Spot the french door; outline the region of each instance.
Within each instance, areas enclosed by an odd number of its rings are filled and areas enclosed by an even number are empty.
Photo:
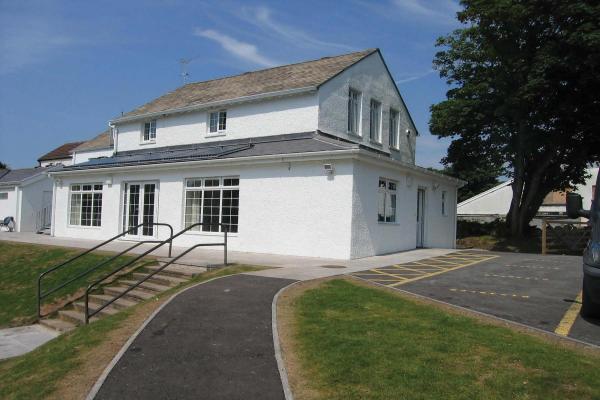
[[[124,190],[123,213],[123,229],[127,230],[136,226],[142,223],[147,224],[155,223],[156,215],[156,194],[157,184],[154,182],[131,182],[125,183]],[[133,229],[127,236],[128,238],[139,239],[146,237],[155,237],[155,226],[151,225],[146,225],[141,227]]]

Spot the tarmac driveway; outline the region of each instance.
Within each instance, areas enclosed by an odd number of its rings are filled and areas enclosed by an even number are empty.
[[[581,291],[582,257],[566,256],[502,253],[468,251],[449,254],[446,258],[419,261],[421,265],[396,266],[400,272],[405,268],[412,269],[434,267],[453,259],[458,260],[465,258],[464,264],[433,273],[385,285],[505,319],[566,336],[600,346],[600,321],[584,320],[578,315],[579,305],[577,298]],[[381,275],[368,275],[368,271],[353,274],[363,279],[381,279]],[[394,265],[384,271],[395,276]],[[388,276],[390,282],[394,279]]]

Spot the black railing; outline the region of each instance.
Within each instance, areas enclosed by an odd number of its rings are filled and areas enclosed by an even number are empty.
[[[171,257],[172,251],[173,228],[170,224],[162,223],[153,223],[142,223],[127,230],[71,258],[66,261],[43,272],[39,275],[37,285],[37,308],[38,318],[40,319],[49,314],[42,315],[41,306],[43,299],[81,278],[86,276],[131,250],[145,243],[169,243],[169,257]],[[142,226],[146,227],[153,226],[167,226],[170,230],[169,239],[164,241],[150,240],[137,242],[133,245],[119,253],[84,271],[53,288],[47,291],[42,293],[42,279],[49,274],[63,268],[71,263],[96,250],[136,230]]]
[[[189,248],[174,258],[135,283],[131,285],[122,292],[116,295],[110,300],[104,303],[99,307],[95,309],[90,313],[89,304],[89,295],[91,291],[103,282],[150,253],[159,248],[166,243],[171,241],[177,237],[198,226],[205,225],[202,223],[195,223],[182,230],[168,239],[158,244],[144,253],[122,266],[115,269],[103,277],[88,285],[84,297],[84,311],[85,323],[88,324],[90,318],[97,314],[120,298],[124,296],[155,275],[196,248],[210,246],[224,246],[224,265],[227,265],[227,241],[228,225],[220,223],[211,223],[210,226],[221,226],[224,235],[224,239],[222,243],[203,243],[197,244]]]

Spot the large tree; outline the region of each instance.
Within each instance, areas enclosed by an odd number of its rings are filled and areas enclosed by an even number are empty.
[[[597,0],[461,0],[462,9],[457,15],[463,27],[438,40],[436,45],[442,48],[435,56],[434,65],[450,86],[446,100],[431,107],[430,131],[437,136],[456,138],[444,162],[449,164],[465,162],[461,158],[477,147],[481,150],[479,162],[488,163],[491,169],[503,170],[505,174],[513,178],[513,195],[507,219],[512,235],[523,235],[547,193],[554,190],[563,190],[583,181],[589,164],[600,160],[600,5]]]

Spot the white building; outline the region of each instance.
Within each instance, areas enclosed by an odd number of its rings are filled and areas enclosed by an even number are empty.
[[[489,221],[499,218],[504,218],[508,213],[512,199],[512,180],[508,180],[490,189],[468,199],[462,202],[457,205],[457,212],[460,219],[473,219]],[[566,216],[565,193],[559,192],[551,192],[545,199],[538,212],[538,216]],[[595,167],[588,170],[590,177],[585,183],[576,187],[575,192],[581,195],[583,199],[583,204],[588,208],[591,203],[599,168]]]
[[[72,151],[76,148],[85,142],[77,141],[79,142],[74,142],[66,143],[56,148],[44,155],[37,159],[40,167],[63,166],[73,165],[73,160]]]
[[[49,225],[51,219],[53,182],[48,177],[46,173],[46,168],[40,167],[35,168],[31,168],[12,170],[0,170],[0,221],[7,217],[12,217],[15,223],[15,231],[20,232],[36,232]]]
[[[53,235],[61,237],[106,239],[142,222],[162,222],[171,224],[176,232],[194,223],[205,224],[177,238],[176,246],[223,240],[217,222],[225,225],[229,231],[229,245],[232,250],[348,259],[400,251],[420,247],[455,247],[456,193],[461,181],[415,166],[416,128],[378,49],[360,52],[268,69],[220,79],[185,85],[111,121],[115,154],[50,171],[55,180]],[[167,229],[149,227],[127,236],[129,240],[168,236]]]

